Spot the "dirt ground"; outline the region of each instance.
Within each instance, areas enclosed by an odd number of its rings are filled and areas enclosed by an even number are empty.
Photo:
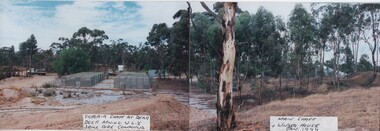
[[[186,106],[178,102],[170,96],[166,95],[158,95],[149,99],[133,99],[125,100],[114,102],[108,104],[96,105],[85,105],[77,107],[71,109],[57,110],[53,109],[49,110],[29,111],[20,111],[1,113],[0,114],[2,121],[0,121],[0,126],[4,129],[82,129],[82,114],[112,114],[139,115],[150,115],[152,119],[151,122],[151,129],[156,130],[188,130],[188,123],[189,108]]]
[[[63,92],[70,91],[75,98],[65,99],[55,97],[29,96],[26,90],[31,88],[30,84],[39,87],[45,82],[54,83],[55,76],[51,75],[49,77],[43,76],[35,76],[32,78],[12,78],[2,81],[2,88],[0,90],[0,99],[3,103],[0,107],[0,125],[1,129],[82,129],[82,114],[108,114],[131,115],[150,115],[152,119],[151,122],[151,129],[156,130],[189,130],[190,114],[194,114],[199,118],[207,116],[208,113],[195,108],[191,108],[189,102],[189,90],[186,81],[176,79],[156,80],[155,85],[152,90],[139,90],[131,89],[126,91],[126,95],[122,95],[120,90],[111,87],[107,85],[114,83],[107,79],[93,88],[74,89],[60,88],[55,88],[58,96]],[[111,96],[111,101],[101,102],[88,102],[94,99],[103,99],[102,95],[109,100]],[[100,89],[99,86],[105,86]],[[117,96],[119,98],[113,99]],[[19,83],[21,81],[24,83]]]
[[[33,85],[39,87],[45,83],[53,83],[57,77],[54,73],[46,76],[37,76],[26,78],[10,78],[0,81],[0,125],[1,129],[82,129],[82,114],[107,114],[130,115],[150,115],[152,119],[151,122],[151,129],[156,130],[213,130],[216,125],[216,111],[215,107],[216,97],[214,94],[208,94],[201,90],[193,86],[189,87],[187,81],[173,78],[161,80],[155,80],[152,89],[146,90],[127,90],[125,95],[118,89],[113,88],[108,85],[114,83],[110,78],[92,88],[77,89],[55,88],[57,96],[45,97],[41,96],[31,96],[27,93],[30,89],[34,90]],[[261,105],[252,97],[254,93],[250,87],[250,83],[244,83],[243,88],[244,104],[239,105],[236,91],[234,93],[234,107],[236,118],[236,130],[269,130],[269,116],[277,115],[316,116],[338,116],[339,129],[344,130],[365,130],[376,131],[380,129],[380,122],[379,118],[380,110],[380,86],[371,88],[353,87],[355,83],[359,83],[365,80],[367,74],[363,74],[356,74],[347,78],[353,84],[351,88],[341,92],[333,92],[329,91],[324,93],[310,95],[306,97],[290,98],[283,100],[274,100]],[[62,99],[66,91],[76,97],[68,99]],[[331,86],[327,83],[319,86],[327,88]],[[275,85],[277,84],[275,80],[270,80],[270,84]],[[375,83],[380,81],[376,79]]]
[[[58,77],[56,73],[49,73],[45,75],[47,76],[41,76],[35,75],[31,77],[11,77],[0,81],[0,89],[8,88],[13,87],[18,88],[35,86],[40,86],[46,83],[54,81],[57,77]]]
[[[304,98],[295,98],[289,99],[282,101],[274,101],[264,105],[255,107],[245,112],[237,112],[237,121],[244,123],[258,123],[267,129],[269,128],[269,117],[272,116],[319,116],[338,116],[338,121],[339,129],[366,129],[372,131],[378,131],[380,128],[380,121],[379,117],[380,111],[380,87],[375,87],[368,89],[350,89],[346,91],[342,92],[334,92],[326,94],[316,94],[308,96]]]
[[[32,85],[40,86],[46,82],[53,82],[55,78],[52,76],[36,76],[32,78],[12,78],[4,80],[0,94],[0,98],[4,103],[0,108],[0,125],[1,129],[82,129],[82,114],[108,114],[131,115],[150,115],[152,119],[151,122],[151,129],[156,130],[189,130],[189,119],[190,109],[186,102],[188,103],[188,93],[187,96],[187,101],[181,101],[169,94],[176,92],[181,95],[186,94],[186,87],[182,87],[184,84],[172,81],[167,81],[157,82],[156,93],[146,93],[150,90],[128,90],[125,96],[121,95],[121,91],[110,87],[110,90],[103,88],[99,91],[98,87],[91,89],[82,89],[77,91],[77,95],[85,91],[90,93],[95,91],[100,92],[112,92],[107,95],[119,96],[123,99],[114,99],[113,101],[94,104],[62,104],[63,101],[58,101],[53,98],[55,97],[45,97],[37,96],[29,97],[23,89],[28,88]],[[101,83],[104,85],[108,85],[105,83],[113,83],[108,81]],[[97,95],[106,95],[103,93],[94,93]],[[174,87],[178,87],[180,90],[176,91]],[[198,110],[192,109],[192,111],[201,112]],[[74,100],[72,101],[81,101],[80,99]],[[63,90],[64,89],[58,88],[57,89]],[[70,90],[73,92],[77,90]],[[102,98],[94,96],[95,98]],[[24,83],[19,83],[21,81]]]

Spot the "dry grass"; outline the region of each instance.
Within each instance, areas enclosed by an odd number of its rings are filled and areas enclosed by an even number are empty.
[[[190,108],[186,106],[175,100],[176,99],[169,95],[158,95],[151,98],[134,98],[126,100],[123,100],[105,104],[97,105],[83,105],[77,108],[55,111],[26,112],[13,112],[6,115],[0,113],[1,118],[8,121],[0,121],[0,127],[6,129],[52,129],[56,130],[63,129],[76,129],[74,130],[82,129],[82,123],[83,125],[82,116],[84,114],[108,114],[131,115],[150,115],[151,119],[151,130],[189,130],[189,118]],[[43,99],[36,98],[37,102]]]
[[[259,106],[245,112],[239,113],[237,115],[237,120],[246,123],[259,123],[267,127],[269,126],[269,116],[292,116],[290,115],[298,116],[337,116],[338,118],[339,129],[352,128],[358,128],[363,127],[372,130],[380,131],[380,87],[375,87],[368,89],[350,89],[346,91],[342,92],[335,92],[327,94],[317,94],[311,95],[307,97],[299,99],[289,99],[282,101],[274,101],[262,106]]]
[[[28,95],[27,93],[22,91],[19,87],[12,85],[7,88],[0,88],[0,107],[2,107],[6,105],[14,103],[24,98]],[[16,92],[18,93],[13,95],[16,95],[14,96],[10,96],[12,97],[7,96],[10,98],[6,98],[6,95],[9,95],[7,94],[5,94],[4,90],[12,90]]]
[[[45,98],[37,97],[32,97],[32,98],[31,102],[37,105],[40,105],[46,102],[47,100]]]
[[[352,86],[362,86],[367,85],[367,82],[370,77],[372,77],[373,73],[372,71],[367,71],[369,72],[359,72],[355,73],[350,76],[345,80],[343,80],[347,85]],[[377,77],[376,78],[372,84],[372,86],[380,86],[380,73],[377,73]]]

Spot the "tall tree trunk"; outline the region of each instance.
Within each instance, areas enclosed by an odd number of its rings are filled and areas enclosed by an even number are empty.
[[[304,56],[300,55],[300,59],[298,60],[300,60],[298,64],[299,64],[299,79],[300,89],[304,88],[303,87],[303,57]]]
[[[189,32],[188,38],[189,50],[188,48],[189,52],[189,54],[188,58],[189,56],[188,61],[189,59],[188,64],[188,75],[187,80],[189,83],[189,88],[191,88],[192,80],[191,69],[190,71],[191,67],[191,47],[190,45],[191,41],[190,43],[191,39],[190,41],[191,36],[191,32],[190,34]],[[188,31],[190,32],[190,26],[191,28],[190,24],[192,15],[192,9],[190,3],[191,2],[187,2],[188,6]]]
[[[339,92],[340,90],[339,74],[339,61],[340,53],[339,49],[340,45],[340,41],[339,39],[333,44],[335,44],[334,47],[335,45],[334,49],[335,47],[334,55],[335,59],[334,60],[334,68],[335,84],[338,89]]]
[[[125,66],[125,52],[124,49],[121,53],[122,65]]]
[[[296,77],[299,83],[299,88],[301,88],[301,84],[300,73],[300,57],[298,53],[296,55],[297,62],[296,65],[297,63],[296,67],[297,65],[296,72]]]
[[[307,68],[308,72],[307,77],[307,82],[306,89],[309,90],[309,89],[310,75],[311,63],[309,60],[308,66],[308,70]],[[310,55],[309,54],[309,58],[310,60]]]
[[[162,51],[162,47],[159,45],[157,45],[157,50],[159,58],[159,64],[158,71],[159,79],[163,78],[162,77],[162,74],[163,62],[164,64],[163,59],[164,59],[162,53],[161,49]]]
[[[236,51],[235,46],[235,31],[234,33],[235,27],[235,9],[236,3],[232,2],[226,2],[223,4],[224,10],[223,19],[222,23],[223,41],[223,55],[222,64],[220,69],[219,82],[219,89],[217,95],[217,126],[218,130],[231,130],[235,123],[235,116],[233,108],[233,99],[232,88],[233,74],[235,58]]]
[[[374,74],[373,75],[374,78],[376,78],[376,73],[377,75],[376,70],[376,65],[377,67],[375,59],[375,54],[377,47],[377,38],[376,40],[377,36],[376,33],[375,24],[374,19],[375,21],[374,17],[374,13],[372,12],[371,11],[372,30],[372,34],[374,45],[372,50],[371,51],[372,55],[373,71]]]
[[[321,46],[320,53],[320,83],[322,84],[323,83],[324,73],[324,55],[325,51],[324,53],[325,42],[324,44],[321,39],[322,48]]]
[[[357,72],[358,70],[358,57],[359,43],[359,39],[358,41],[357,39],[358,43],[356,43],[356,53],[355,51],[356,55],[355,53],[356,57],[355,55],[355,60],[356,66],[355,64],[356,68],[355,66]]]
[[[31,69],[32,67],[32,54],[30,54],[30,61],[29,59],[30,65],[29,63]]]

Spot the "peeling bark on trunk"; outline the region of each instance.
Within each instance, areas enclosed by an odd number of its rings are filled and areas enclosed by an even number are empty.
[[[235,9],[236,3],[228,2],[224,2],[224,12],[222,24],[223,42],[223,55],[222,64],[220,69],[219,82],[219,87],[217,95],[217,126],[218,130],[231,130],[235,123],[235,115],[233,110],[232,89],[233,74],[235,58],[236,51],[235,46],[235,34],[234,30],[235,18]]]

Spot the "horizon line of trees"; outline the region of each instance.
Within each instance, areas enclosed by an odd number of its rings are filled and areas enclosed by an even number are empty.
[[[189,61],[182,58],[188,55],[188,51],[189,27],[187,10],[180,10],[173,15],[173,19],[178,19],[171,28],[164,23],[154,24],[145,43],[139,43],[139,45],[132,45],[122,39],[114,40],[110,40],[110,43],[106,42],[109,38],[103,30],[95,29],[90,29],[83,27],[74,32],[72,38],[59,37],[57,42],[51,44],[49,49],[45,50],[38,48],[37,40],[33,34],[26,41],[19,44],[19,51],[15,51],[15,46],[0,48],[0,66],[18,66],[30,68],[44,68],[48,71],[56,71],[60,76],[85,71],[92,71],[98,68],[106,68],[105,71],[109,68],[116,69],[118,65],[125,65],[128,70],[145,70],[154,69],[167,71],[175,76],[179,76],[183,73],[188,76],[187,70]]]
[[[263,76],[280,77],[293,77],[299,80],[299,86],[303,85],[308,81],[309,77],[317,75],[323,80],[325,66],[334,69],[335,82],[339,87],[339,71],[349,74],[360,71],[378,70],[377,64],[379,45],[378,47],[380,12],[379,4],[360,4],[338,3],[324,4],[312,3],[310,14],[301,4],[297,4],[290,15],[289,21],[284,22],[282,18],[274,15],[263,7],[259,8],[256,13],[249,13],[238,8],[236,18],[236,45],[237,49],[235,74],[243,74],[247,77]],[[131,69],[138,70],[154,69],[167,71],[175,75],[186,74],[188,79],[195,76],[202,82],[216,84],[222,51],[222,38],[220,30],[215,18],[207,12],[193,12],[189,18],[189,10],[178,10],[172,17],[177,20],[170,28],[164,23],[154,24],[147,38],[147,42],[136,45],[132,45],[122,39],[106,41],[108,37],[103,30],[82,27],[69,38],[59,37],[58,41],[51,44],[50,49],[45,50],[37,48],[37,40],[33,35],[19,45],[19,51],[15,52],[15,47],[1,47],[0,52],[0,65],[5,66],[16,65],[26,67],[45,68],[49,71],[53,70],[53,61],[59,59],[59,53],[70,48],[79,48],[87,54],[90,60],[90,70],[100,65],[110,68],[116,68],[117,65],[122,64]],[[359,46],[365,46],[366,43],[371,51],[371,56],[363,55],[359,56]],[[220,15],[221,3],[215,3],[213,10]],[[333,52],[333,58],[325,61],[325,52]],[[188,71],[190,61],[191,75]]]
[[[323,82],[326,67],[333,69],[332,75],[334,79],[333,84],[339,89],[339,84],[340,72],[344,72],[348,75],[360,71],[373,71],[373,76],[370,78],[368,83],[372,83],[380,69],[376,62],[378,62],[380,28],[379,24],[380,20],[380,4],[371,4],[329,3],[323,4],[317,3],[313,3],[309,12],[300,4],[296,4],[290,15],[289,21],[285,21],[279,16],[275,16],[269,11],[263,7],[259,8],[256,13],[251,13],[237,8],[235,25],[236,43],[235,80],[239,81],[242,78],[255,78],[256,76],[267,77],[280,77],[280,87],[282,77],[298,79],[298,87],[303,88],[308,88],[310,78],[319,78],[319,83]],[[191,35],[191,70],[198,79],[198,85],[212,92],[215,88],[218,82],[217,80],[220,62],[222,57],[222,33],[217,21],[212,13],[206,12],[197,12],[192,14],[190,33]],[[370,56],[363,54],[359,55],[359,46],[368,46],[370,51]],[[213,11],[219,13],[215,15],[222,15],[222,4],[218,2],[213,5]],[[325,60],[325,56],[326,52],[333,52],[333,58],[329,60]]]

